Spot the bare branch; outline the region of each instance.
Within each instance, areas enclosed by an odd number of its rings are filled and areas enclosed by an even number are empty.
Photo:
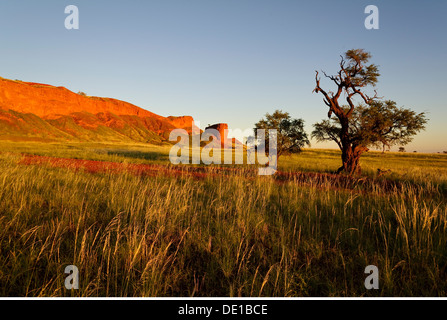
[[[327,92],[322,89],[321,90],[320,83],[319,73],[320,72],[316,71],[315,82],[316,80],[316,88],[312,91],[317,93],[321,92],[324,96],[323,100],[326,105],[330,108],[330,112],[328,113],[334,112],[337,116],[341,116],[342,112],[343,113],[342,109],[338,106],[338,99],[341,94],[343,90],[343,86],[339,83],[338,88],[337,94],[334,95],[332,92]],[[331,97],[329,93],[331,93],[333,97]]]
[[[325,73],[327,72],[322,71],[325,76],[326,77],[328,78],[337,84],[338,87],[340,84],[339,79],[338,81],[338,77],[334,76],[330,76]]]
[[[350,107],[350,108],[346,114],[347,117],[349,118],[351,115],[355,107],[355,106],[352,100],[352,96],[355,95],[355,92],[353,92],[348,95],[346,99]]]

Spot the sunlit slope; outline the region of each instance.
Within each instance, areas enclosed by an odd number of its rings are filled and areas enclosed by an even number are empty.
[[[193,118],[189,116],[172,117],[164,117],[153,113],[126,102],[115,99],[92,97],[74,93],[63,87],[9,80],[0,78],[0,139],[11,139],[15,140],[32,139],[80,141],[109,141],[114,142],[127,141],[158,143],[167,140],[171,131],[177,128],[181,128],[193,133],[199,129],[194,126]]]

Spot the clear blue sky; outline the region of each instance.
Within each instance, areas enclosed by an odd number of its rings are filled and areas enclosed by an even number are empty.
[[[428,112],[429,122],[426,131],[417,136],[412,144],[406,147],[408,151],[429,152],[447,150],[447,35],[447,0],[409,1],[344,0],[340,1],[254,0],[130,0],[126,1],[84,0],[1,0],[0,5],[0,77],[61,85],[75,92],[83,91],[90,95],[111,97],[127,101],[161,115],[192,115],[204,128],[208,123],[225,122],[231,127],[243,129],[252,127],[265,113],[280,109],[287,111],[294,117],[304,119],[308,133],[312,130],[312,124],[326,117],[328,111],[320,96],[311,92],[315,86],[314,77],[316,69],[336,73],[340,54],[351,48],[363,48],[372,53],[372,61],[380,66],[381,76],[377,87],[379,95],[420,112]],[[80,30],[66,30],[64,26],[65,15],[64,10],[67,5],[77,5],[80,12]],[[364,26],[364,8],[370,4],[376,5],[380,11],[379,30],[367,30]],[[335,145],[313,143],[313,147],[335,147]]]

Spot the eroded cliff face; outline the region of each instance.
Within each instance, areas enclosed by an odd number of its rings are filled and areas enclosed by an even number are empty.
[[[73,138],[83,140],[125,140],[148,141],[158,140],[162,141],[167,139],[171,130],[178,128],[186,129],[189,133],[200,131],[194,124],[192,116],[170,117],[164,117],[151,112],[124,101],[110,98],[90,97],[75,93],[63,87],[58,87],[46,84],[16,81],[0,78],[0,135],[24,135],[58,139],[62,136],[67,139]],[[28,114],[36,115],[40,120],[24,115]]]
[[[77,94],[63,87],[57,87],[45,84],[33,83],[0,79],[0,108],[14,110],[23,113],[32,113],[42,118],[53,115],[67,115],[72,113],[84,111],[94,114],[105,112],[109,112],[118,115],[135,115],[143,117],[147,117],[164,118],[160,116],[131,104],[117,99],[93,97],[89,97]]]
[[[194,124],[194,120],[193,117],[189,116],[170,116],[166,119],[170,120],[173,125],[179,128],[183,128],[188,131],[188,133],[198,134],[202,131]]]
[[[216,124],[206,127],[205,131],[208,129],[213,129],[218,131],[220,136],[221,148],[224,148],[226,141],[227,143],[228,131],[228,124],[224,123],[219,123],[217,124]]]

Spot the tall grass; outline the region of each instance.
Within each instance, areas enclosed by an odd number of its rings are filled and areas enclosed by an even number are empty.
[[[398,187],[384,189],[378,180],[371,180],[369,188],[334,188],[331,182],[315,178],[279,182],[270,177],[247,178],[242,171],[228,175],[212,175],[200,181],[190,176],[168,177],[162,171],[158,177],[135,176],[129,173],[90,173],[40,165],[19,165],[20,156],[16,154],[0,154],[0,296],[295,296],[445,296],[447,285],[445,274],[447,263],[447,206],[440,184],[433,182],[430,190],[417,183],[405,183]],[[366,290],[364,286],[364,268],[371,264],[378,266],[380,274],[380,290]],[[76,265],[80,272],[80,290],[66,290],[64,268],[68,265]]]

